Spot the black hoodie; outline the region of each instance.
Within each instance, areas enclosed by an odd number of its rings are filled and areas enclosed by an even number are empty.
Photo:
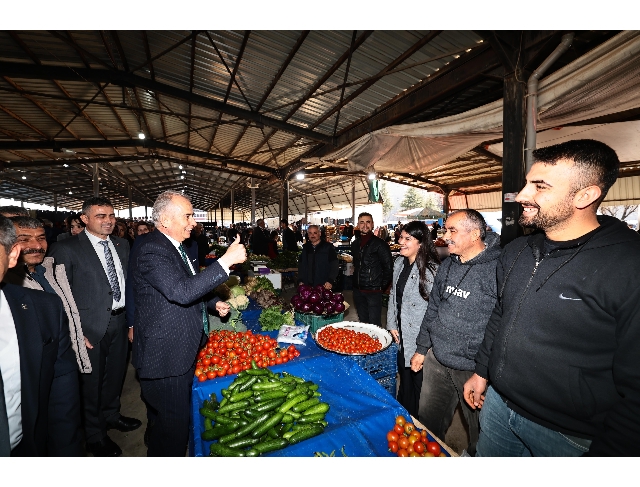
[[[545,235],[540,233],[516,239],[505,247],[497,266],[498,301],[487,326],[484,340],[476,357],[476,374],[488,379],[510,408],[537,423],[556,431],[592,440],[589,455],[640,455],[640,236],[614,217],[598,216],[599,228],[583,237],[545,253]]]

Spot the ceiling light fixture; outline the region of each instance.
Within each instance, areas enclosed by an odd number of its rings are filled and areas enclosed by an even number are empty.
[[[296,179],[299,180],[304,180],[305,178],[305,173],[301,171],[296,174]]]
[[[70,191],[67,193],[71,195],[73,193]]]
[[[64,165],[63,163],[63,167],[69,167],[69,165],[65,163]]]
[[[144,140],[146,136],[145,136],[144,132],[140,131],[138,134],[138,138],[142,140]]]
[[[22,176],[22,179],[25,180],[28,178],[26,176]]]
[[[375,180],[376,178],[376,173],[374,172],[370,172],[368,175],[369,180]]]
[[[181,165],[179,165],[179,169],[181,169],[182,171],[183,167],[182,165]]]

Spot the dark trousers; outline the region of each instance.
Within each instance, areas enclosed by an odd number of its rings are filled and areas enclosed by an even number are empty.
[[[120,398],[126,371],[128,344],[125,312],[115,316],[111,316],[106,333],[98,343],[92,343],[93,349],[87,350],[93,371],[89,374],[80,374],[85,438],[88,444],[102,440],[107,434],[107,425],[116,421],[120,414]]]
[[[354,288],[353,293],[354,302],[358,315],[359,322],[373,324],[382,327],[381,317],[382,311],[382,292],[376,292],[371,293],[367,292],[363,292]]]
[[[456,407],[460,403],[465,421],[469,429],[470,442],[466,451],[472,456],[475,455],[479,434],[478,410],[471,409],[464,400],[463,391],[465,382],[473,375],[473,371],[462,371],[449,368],[443,365],[435,358],[431,348],[427,353],[423,366],[423,382],[420,397],[418,420],[439,438],[444,441],[444,436],[452,421]]]
[[[141,379],[140,383],[143,397],[150,411],[148,417],[153,416],[154,420],[150,430],[147,456],[152,457],[185,457],[189,433],[190,411],[190,401],[193,378],[195,369],[195,364],[188,372],[180,376],[156,379]]]
[[[419,402],[423,379],[423,371],[413,372],[410,367],[404,367],[404,358],[398,366],[398,370],[400,377],[400,381],[397,396],[397,400],[414,418],[418,418],[419,410]]]

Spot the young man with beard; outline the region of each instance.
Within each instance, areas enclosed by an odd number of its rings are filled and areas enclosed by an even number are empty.
[[[373,234],[373,219],[370,213],[361,213],[358,217],[358,226],[360,234],[351,245],[354,266],[353,285],[353,292],[354,302],[360,322],[374,324],[381,327],[382,294],[390,285],[393,275],[393,262],[389,246],[381,239]]]
[[[526,184],[515,200],[523,206],[521,225],[538,229],[533,234],[516,239],[505,247],[497,265],[498,299],[486,329],[484,340],[476,356],[475,374],[464,385],[465,400],[473,408],[480,408],[480,433],[476,456],[520,456],[639,455],[640,413],[640,261],[640,236],[617,219],[596,214],[596,210],[617,178],[620,163],[615,152],[605,144],[591,140],[576,140],[534,151],[534,163],[527,176]]]

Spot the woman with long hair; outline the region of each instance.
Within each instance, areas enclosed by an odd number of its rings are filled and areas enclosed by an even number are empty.
[[[85,226],[84,222],[80,218],[80,213],[71,213],[65,220],[67,232],[62,233],[57,236],[57,241],[62,240],[71,236],[74,236],[84,230]]]
[[[411,415],[417,418],[423,371],[413,372],[410,367],[410,361],[416,349],[416,341],[423,318],[427,310],[429,295],[440,260],[431,239],[429,230],[423,222],[413,221],[404,226],[399,234],[400,256],[395,260],[392,284],[387,313],[387,326],[399,347],[398,358],[398,366],[400,382],[397,398],[398,402],[404,406]]]

